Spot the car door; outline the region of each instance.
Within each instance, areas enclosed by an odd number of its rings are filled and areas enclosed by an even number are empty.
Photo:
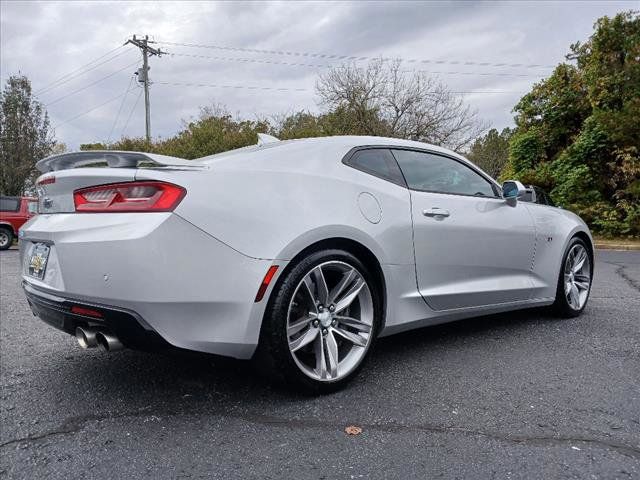
[[[436,153],[394,148],[393,153],[403,173],[411,194],[417,283],[421,294],[430,307],[439,310],[460,309],[528,300],[532,293],[531,269],[535,242],[534,222],[524,204],[509,205],[502,199],[500,190],[483,175],[461,160]]]

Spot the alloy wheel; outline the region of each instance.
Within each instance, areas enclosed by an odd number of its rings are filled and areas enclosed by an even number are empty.
[[[8,243],[10,239],[9,240],[9,236],[4,230],[0,230],[0,248],[1,248],[5,247]]]
[[[584,246],[580,244],[576,244],[570,250],[566,258],[564,268],[564,291],[567,301],[571,308],[577,311],[583,308],[587,300],[589,293],[591,281],[591,268],[589,256]]]
[[[357,367],[364,357],[372,340],[374,313],[374,307],[371,292],[363,275],[354,267],[342,261],[329,261],[313,267],[298,284],[289,305],[287,321],[287,338],[290,351],[295,362],[302,372],[316,381],[335,381],[345,377]]]

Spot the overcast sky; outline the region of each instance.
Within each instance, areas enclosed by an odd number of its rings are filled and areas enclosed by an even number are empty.
[[[302,2],[252,3],[230,2],[25,2],[1,1],[1,74],[3,87],[9,75],[20,72],[28,76],[38,97],[47,107],[58,140],[75,150],[80,143],[144,135],[144,105],[135,81],[125,95],[142,56],[134,46],[120,47],[133,34],[149,34],[168,55],[151,58],[151,101],[152,135],[165,137],[177,133],[183,121],[197,116],[200,105],[221,104],[245,118],[304,110],[319,111],[313,85],[319,72],[345,61],[330,55],[356,57],[362,65],[375,56],[404,58],[408,70],[416,69],[434,73],[454,91],[464,92],[465,98],[492,126],[499,128],[512,125],[511,108],[533,83],[548,75],[552,66],[563,60],[571,43],[588,38],[597,17],[639,7],[639,1],[539,2]],[[198,44],[207,48],[175,44]]]

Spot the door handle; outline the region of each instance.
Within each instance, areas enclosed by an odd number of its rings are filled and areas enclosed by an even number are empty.
[[[441,209],[438,207],[432,207],[434,208],[422,210],[423,215],[427,217],[447,217],[451,216],[449,211],[445,209]]]

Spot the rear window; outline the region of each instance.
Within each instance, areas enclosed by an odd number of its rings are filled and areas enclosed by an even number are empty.
[[[345,163],[357,169],[375,176],[392,182],[405,187],[403,176],[395,160],[389,149],[384,148],[370,148],[356,151]]]
[[[16,197],[0,197],[0,211],[10,211],[14,212],[19,210],[20,200]]]

